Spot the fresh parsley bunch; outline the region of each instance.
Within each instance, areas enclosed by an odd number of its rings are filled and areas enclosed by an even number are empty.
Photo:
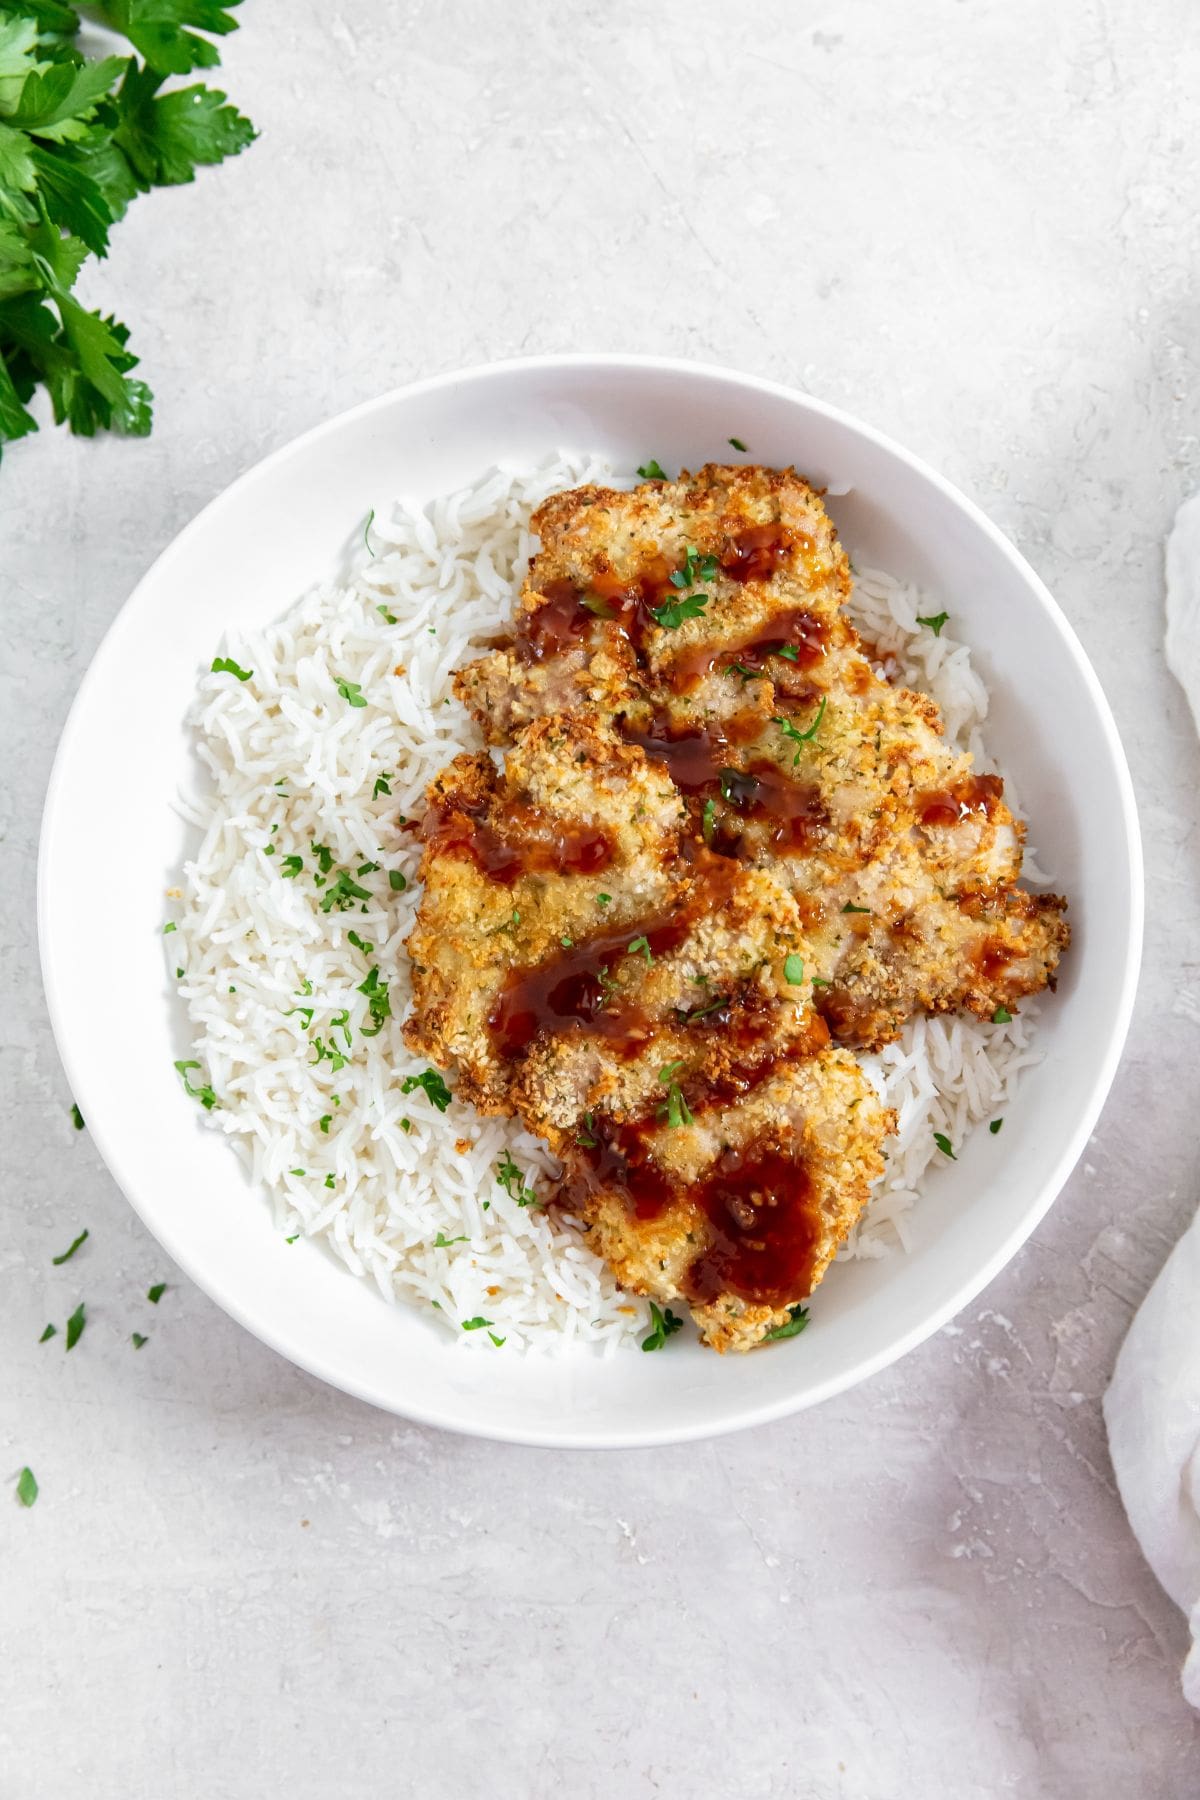
[[[86,437],[104,428],[142,437],[151,427],[151,392],[144,382],[129,375],[139,360],[127,349],[128,328],[77,301],[71,293],[87,255],[105,256],[111,228],[140,191],[192,181],[198,165],[216,163],[244,148],[255,136],[252,125],[215,89],[197,84],[160,93],[167,77],[217,65],[220,53],[209,39],[235,30],[234,0],[107,0],[87,6],[88,21],[120,34],[136,51],[89,61],[77,43],[83,24],[79,12],[57,0],[0,0],[0,446],[38,428],[25,406],[40,383],[48,390],[55,421]]]

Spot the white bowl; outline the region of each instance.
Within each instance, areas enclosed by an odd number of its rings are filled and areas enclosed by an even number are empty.
[[[223,1309],[294,1362],[350,1393],[418,1420],[484,1436],[549,1446],[633,1446],[696,1438],[775,1418],[848,1388],[920,1343],[974,1296],[1011,1258],[1058,1194],[1092,1130],[1116,1068],[1133,1002],[1142,931],[1141,855],[1131,783],[1109,708],[1077,639],[1039,578],[973,504],[899,446],[826,406],[768,382],[688,363],[626,357],[552,357],[495,365],[427,381],[359,407],[312,431],[244,475],[182,531],[137,587],[101,645],[71,710],[49,786],[38,869],[41,951],[51,1018],[74,1094],[111,1172],[161,1245]],[[988,740],[1028,809],[1034,841],[1070,902],[1074,941],[1039,1031],[1045,1062],[1029,1074],[998,1138],[977,1131],[954,1164],[936,1171],[915,1213],[912,1252],[835,1268],[821,1289],[808,1332],[769,1351],[725,1358],[677,1341],[663,1354],[475,1355],[414,1311],[388,1305],[314,1246],[285,1247],[225,1140],[203,1129],[173,1070],[181,1024],[166,989],[161,948],[164,888],[174,879],[183,838],[171,807],[189,758],[182,721],[198,674],[227,625],[262,626],[335,565],[371,505],[382,511],[399,492],[429,496],[466,483],[495,460],[538,458],[558,446],[598,450],[625,467],[654,456],[671,468],[724,458],[731,435],[746,441],[756,462],[792,465],[836,493],[830,505],[852,556],[921,582],[952,614],[993,694]]]

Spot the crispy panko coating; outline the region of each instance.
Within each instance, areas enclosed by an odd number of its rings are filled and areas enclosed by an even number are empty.
[[[576,709],[607,718],[670,770],[696,831],[717,851],[773,875],[799,902],[821,1008],[841,1043],[874,1049],[893,1038],[913,1012],[966,1008],[986,1018],[1049,984],[1069,936],[1063,900],[1018,889],[1024,828],[1004,803],[1000,777],[974,773],[971,757],[945,746],[939,710],[928,697],[892,686],[870,663],[842,609],[852,587],[848,564],[818,494],[792,471],[708,466],[696,476],[622,492],[588,487],[551,497],[534,517],[543,544],[524,587],[514,643],[461,671],[457,688],[498,744],[549,709]]]
[[[690,1298],[704,1338],[718,1347],[749,1348],[807,1297],[866,1202],[892,1120],[851,1058],[831,1048],[805,972],[810,953],[795,900],[768,875],[712,853],[694,839],[686,806],[662,764],[575,713],[541,718],[523,731],[500,772],[489,755],[461,756],[430,786],[419,920],[409,940],[415,1003],[405,1030],[410,1047],[441,1065],[457,1064],[459,1093],[485,1112],[516,1113],[564,1163],[567,1204],[584,1219],[627,1286],[664,1300]]]

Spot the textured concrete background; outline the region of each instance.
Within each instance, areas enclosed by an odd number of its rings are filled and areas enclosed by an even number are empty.
[[[1197,743],[1161,657],[1161,542],[1178,499],[1200,484],[1198,24],[1193,0],[948,0],[615,4],[248,0],[223,76],[263,134],[247,155],[187,189],[139,201],[89,291],[130,320],[159,409],[149,442],[85,444],[47,433],[15,450],[0,469],[0,579],[4,603],[0,1096],[6,1216],[0,1247],[0,1473],[35,1466],[43,1496],[32,1513],[0,1503],[0,1796],[246,1800],[359,1795],[836,1797],[1193,1796],[1200,1790],[1200,1729],[1176,1690],[1183,1626],[1140,1559],[1113,1488],[1098,1406],[1127,1319],[1198,1197],[1194,1074],[1200,1035]],[[689,353],[783,379],[861,414],[944,468],[1009,531],[1064,603],[1112,698],[1138,783],[1149,865],[1148,953],[1129,1054],[1088,1157],[1032,1243],[970,1313],[895,1369],[815,1413],[710,1446],[628,1455],[555,1455],[454,1440],[374,1413],[294,1372],[173,1275],[68,1117],[69,1100],[42,1008],[35,956],[33,856],[56,734],[96,643],[139,574],[193,512],[259,456],[328,414],[410,377],[517,351],[582,348]],[[36,1335],[83,1296],[92,1322],[71,1359]],[[83,1223],[93,1239],[65,1269],[49,1260]],[[172,1283],[157,1312],[140,1296],[159,1277]]]

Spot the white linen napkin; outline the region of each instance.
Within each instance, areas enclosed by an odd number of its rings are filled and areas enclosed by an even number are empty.
[[[1166,1592],[1188,1616],[1193,1641],[1181,1675],[1184,1696],[1200,1709],[1200,1214],[1178,1242],[1135,1317],[1120,1352],[1104,1403],[1111,1455],[1122,1499],[1143,1553]],[[1200,498],[1197,494],[1180,508],[1166,546],[1166,661],[1184,689],[1200,731]]]

